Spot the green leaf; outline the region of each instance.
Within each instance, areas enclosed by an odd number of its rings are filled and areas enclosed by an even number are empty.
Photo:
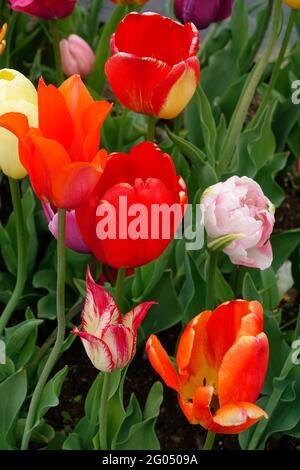
[[[277,280],[273,268],[268,268],[270,269],[262,270],[260,274],[263,288],[261,292],[262,293],[263,301],[264,308],[270,310],[274,309],[278,305],[280,300],[280,296],[277,285]]]
[[[273,251],[273,260],[272,267],[276,272],[281,266],[289,257],[295,250],[300,243],[300,228],[289,230],[273,236],[271,240]]]
[[[237,58],[240,58],[246,46],[248,37],[248,9],[245,0],[237,0],[234,2],[234,6],[230,22],[233,44],[233,49]]]
[[[15,449],[16,445],[14,429],[16,425],[18,416],[26,397],[27,389],[27,378],[25,369],[21,369],[21,370],[8,377],[5,381],[0,384],[0,417],[1,415],[0,424],[0,446],[1,450]]]
[[[47,269],[38,271],[34,276],[32,282],[34,288],[39,289],[39,288],[47,290],[48,294],[43,296],[38,302],[37,307],[38,317],[52,320],[56,318],[56,289],[57,275],[54,269]]]
[[[285,167],[287,159],[287,153],[283,154],[275,154],[271,161],[266,164],[256,175],[255,179],[258,183],[263,188],[266,195],[277,208],[281,203],[285,197],[285,193],[279,184],[275,180],[277,173]]]
[[[242,289],[243,295],[243,299],[250,301],[255,300],[259,300],[257,301],[262,302],[262,298],[257,289],[252,278],[250,273],[246,272],[244,277],[243,280],[243,285]]]
[[[15,364],[17,369],[21,368],[29,362],[33,354],[35,348],[37,337],[38,326],[42,324],[43,320],[31,319],[33,320],[26,320],[20,323],[13,327],[5,329],[6,352],[9,358],[13,360]]]
[[[200,115],[200,120],[202,128],[202,132],[204,140],[205,147],[209,162],[214,166],[215,159],[215,155],[217,135],[217,131],[215,121],[210,104],[200,84],[197,89],[197,93],[196,95],[197,101],[198,111]]]

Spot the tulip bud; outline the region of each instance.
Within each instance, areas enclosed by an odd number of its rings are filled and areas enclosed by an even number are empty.
[[[300,0],[284,0],[282,1],[290,7],[294,9],[300,9]]]
[[[32,16],[36,16],[40,18],[47,19],[60,19],[69,16],[73,11],[75,7],[77,0],[13,0],[9,0],[12,9]]]
[[[132,359],[136,351],[137,330],[147,313],[149,309],[156,302],[145,302],[137,306],[133,310],[122,316],[112,296],[101,286],[95,283],[88,267],[86,279],[86,296],[82,319],[82,328],[80,332],[76,326],[72,332],[80,337],[82,341],[88,356],[95,367],[99,370],[106,372],[111,372],[116,369],[125,367]]]
[[[15,112],[20,112],[27,116],[30,126],[38,126],[37,92],[32,83],[23,75],[16,70],[6,69],[0,70],[0,116],[6,113]],[[22,179],[27,173],[19,159],[19,155],[18,140],[16,136],[9,131],[1,127],[0,130],[0,168],[6,175],[15,179]]]
[[[221,21],[227,18],[231,15],[232,11],[233,0],[175,0],[174,7],[175,15],[184,23],[193,22],[198,29],[205,29],[212,23]]]
[[[71,34],[67,39],[62,39],[60,42],[60,50],[62,66],[65,75],[70,76],[78,74],[82,77],[86,77],[91,73],[95,59],[95,55],[93,51],[87,42],[79,36],[75,34]]]
[[[1,27],[0,32],[0,57],[2,53],[3,53],[6,46],[5,36],[6,34],[7,28],[7,24],[5,24]]]

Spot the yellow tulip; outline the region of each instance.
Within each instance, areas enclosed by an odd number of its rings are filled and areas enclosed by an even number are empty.
[[[0,69],[0,116],[6,113],[13,112],[17,112],[25,114],[28,118],[30,126],[37,127],[38,121],[37,93],[35,88],[31,82],[22,74],[16,70],[8,69]],[[16,136],[4,128],[0,128],[0,169],[4,174],[15,179],[22,179],[27,173],[19,159],[18,140]]]
[[[6,46],[5,36],[6,34],[7,28],[7,24],[4,24],[0,29],[0,57],[3,52]]]
[[[294,9],[300,9],[300,0],[283,0],[285,4],[286,4],[290,7]]]

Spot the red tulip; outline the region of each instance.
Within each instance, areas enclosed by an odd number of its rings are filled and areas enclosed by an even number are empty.
[[[198,31],[192,23],[182,25],[172,19],[153,13],[131,13],[124,18],[119,25],[116,33],[112,35],[111,42],[112,57],[107,61],[105,68],[107,77],[113,91],[120,102],[125,106],[134,111],[167,119],[175,118],[181,112],[191,99],[196,89],[199,79],[200,68],[197,53],[199,42]]]
[[[186,187],[181,177],[177,177],[175,168],[171,157],[163,153],[155,144],[148,142],[144,142],[132,148],[129,154],[116,153],[109,156],[104,173],[92,197],[88,199],[86,203],[76,209],[76,214],[78,223],[84,239],[86,243],[97,258],[103,263],[117,268],[124,267],[135,267],[150,262],[159,256],[168,245],[183,217],[184,205],[187,201]],[[162,205],[168,211],[174,203],[178,211],[170,214],[169,223],[164,217],[164,228],[162,222],[158,229],[154,219],[151,215],[151,209]],[[137,203],[142,206],[140,236],[131,236],[131,230],[136,219],[132,211]],[[152,235],[156,228],[156,236]]]
[[[72,332],[80,337],[82,341],[88,356],[95,367],[101,371],[110,372],[116,369],[125,367],[132,359],[135,353],[136,349],[137,330],[147,313],[149,309],[156,302],[145,302],[137,306],[125,315],[121,316],[120,312],[112,296],[102,287],[95,283],[88,268],[87,273],[87,288],[85,302],[82,319],[82,328],[80,332],[76,326]]]
[[[180,339],[176,359],[178,373],[174,367],[166,352],[155,335],[151,335],[146,346],[149,358],[153,367],[163,379],[167,385],[177,391],[179,404],[183,412],[191,424],[199,424],[210,431],[226,434],[235,434],[243,431],[267,415],[264,411],[255,404],[263,384],[268,364],[268,341],[266,335],[262,332],[263,312],[261,304],[256,301],[250,302],[242,300],[235,300],[221,305],[214,311],[205,311],[194,318],[186,327]]]
[[[12,9],[26,14],[39,17],[45,19],[58,19],[66,17],[70,15],[74,9],[76,4],[77,0],[9,0]]]
[[[0,116],[0,127],[4,127],[15,134],[19,139],[19,146],[20,160],[30,176],[31,183],[38,197],[44,202],[49,202],[57,208],[73,209],[84,201],[91,195],[99,180],[106,162],[107,154],[105,150],[99,150],[100,137],[99,131],[112,105],[104,101],[94,101],[79,76],[73,76],[64,82],[58,89],[52,85],[46,86],[43,80],[39,81],[38,96],[39,128],[30,128],[27,117],[20,113],[8,113]]]

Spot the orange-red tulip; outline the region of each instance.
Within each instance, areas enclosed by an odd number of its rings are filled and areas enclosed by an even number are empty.
[[[180,339],[176,358],[177,372],[166,352],[155,335],[151,335],[147,343],[147,351],[151,364],[168,386],[178,391],[178,398],[181,409],[191,424],[199,424],[210,431],[227,434],[235,434],[243,431],[267,415],[264,411],[255,404],[263,384],[268,362],[268,341],[266,335],[262,332],[263,318],[263,312],[261,304],[256,301],[235,300],[221,305],[214,311],[205,311],[194,318],[186,327]]]
[[[57,88],[53,85],[47,86],[41,78],[38,88],[38,104],[39,124],[37,129],[29,126],[27,117],[20,113],[8,113],[0,116],[0,125],[12,132],[19,138],[19,148],[20,160],[30,176],[31,183],[38,197],[45,202],[49,202],[56,207],[71,210],[83,203],[91,194],[99,181],[106,162],[107,154],[106,150],[99,150],[100,140],[100,129],[112,105],[104,101],[94,101],[78,75],[74,75]]]

